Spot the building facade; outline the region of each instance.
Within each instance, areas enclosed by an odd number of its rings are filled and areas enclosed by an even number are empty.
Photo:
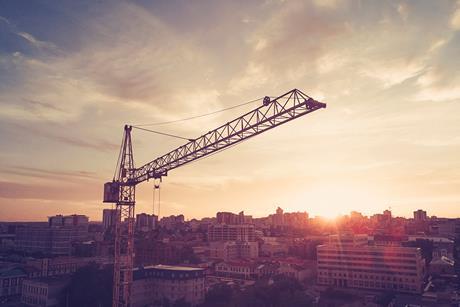
[[[233,225],[225,224],[215,224],[213,225],[209,225],[208,230],[208,241],[243,241],[254,242],[256,238],[255,235],[255,230],[254,225],[250,224]]]
[[[317,269],[318,273],[317,278],[318,284],[328,286],[343,288],[356,288],[409,293],[421,293],[423,288],[425,272],[425,262],[422,257],[420,249],[411,247],[377,246],[345,244],[325,244],[317,247]]]
[[[156,226],[158,222],[158,216],[154,215],[150,215],[145,213],[141,213],[136,215],[136,229],[137,231],[146,232],[153,230]]]
[[[227,241],[229,242],[210,242],[209,253],[210,258],[221,259],[225,261],[239,259],[253,259],[258,257],[259,253],[259,246],[257,242]]]
[[[102,222],[104,230],[110,229],[114,224],[117,210],[115,209],[103,209],[103,213]]]
[[[69,278],[57,278],[55,277],[51,278],[47,278],[24,280],[22,284],[22,288],[21,303],[27,306],[36,306],[45,307],[62,306],[62,299],[63,291],[67,286],[69,282]]]
[[[27,272],[23,268],[17,267],[4,267],[0,269],[0,304],[7,301],[19,299],[21,295],[21,288],[23,279],[27,278]]]
[[[226,261],[218,263],[215,266],[214,273],[215,271],[216,276],[240,279],[244,279],[249,280],[258,279],[260,274],[258,269],[259,265],[255,262],[251,261],[246,261],[240,260],[242,261]]]
[[[133,275],[132,302],[132,307],[137,307],[148,306],[156,304],[160,304],[166,300],[171,303],[182,300],[194,306],[198,305],[204,302],[205,294],[205,274],[204,269],[200,268],[160,265],[148,266],[134,269]]]
[[[415,222],[416,221],[423,221],[427,220],[427,212],[423,210],[419,209],[420,210],[417,210],[413,212]]]
[[[30,252],[39,252],[52,255],[70,255],[72,250],[72,243],[84,241],[88,236],[88,217],[81,215],[72,215],[68,216],[56,215],[58,216],[49,217],[48,224],[36,224],[25,225],[16,229],[16,234],[15,247],[20,250]]]

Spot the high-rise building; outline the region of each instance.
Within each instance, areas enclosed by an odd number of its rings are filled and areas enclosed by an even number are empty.
[[[252,216],[244,215],[244,211],[242,211],[237,214],[236,214],[229,212],[217,212],[216,217],[216,219],[217,223],[222,224],[229,224],[233,225],[242,224],[251,224],[252,222]]]
[[[176,263],[179,259],[179,250],[175,245],[166,243],[161,241],[154,240],[148,239],[144,239],[136,242],[135,246],[135,256],[134,260],[137,265],[167,264]]]
[[[423,210],[419,209],[418,210],[413,212],[415,222],[416,221],[423,221],[427,220],[427,212]]]
[[[282,208],[278,207],[277,206],[276,213],[273,215],[271,215],[272,221],[272,225],[277,226],[283,226],[284,224],[284,212]]]
[[[225,224],[215,224],[213,225],[209,225],[208,230],[208,240],[211,241],[255,241],[255,230],[254,225],[250,224],[231,225]]]
[[[240,259],[252,259],[257,258],[259,254],[258,242],[228,241],[226,242],[211,242],[209,249],[210,252],[209,257],[217,259],[221,259],[225,261]]]
[[[88,217],[81,215],[72,215],[68,216],[56,215],[58,216],[49,217],[48,224],[32,224],[19,227],[16,231],[16,237],[15,244],[17,249],[32,252],[40,252],[52,255],[71,255],[72,243],[84,241],[88,235]]]
[[[70,215],[66,216],[60,215],[53,216],[48,218],[48,222],[50,227],[60,227],[64,226],[73,227],[80,227],[87,228],[89,220],[87,216],[74,214],[75,215]]]
[[[343,288],[356,288],[387,291],[411,293],[421,293],[423,289],[423,281],[425,273],[425,262],[422,257],[420,249],[411,247],[379,246],[370,246],[364,243],[364,239],[350,239],[349,235],[346,241],[341,241],[339,237],[331,240],[330,243],[323,245],[317,247],[317,256],[318,284],[328,286]]]
[[[170,230],[174,229],[178,227],[182,227],[184,225],[185,219],[184,215],[181,214],[176,216],[173,215],[166,217],[161,218],[160,222],[159,220],[159,225],[169,230]]]
[[[383,213],[383,215],[387,217],[388,220],[391,220],[392,216],[392,212],[391,211],[387,209],[388,210],[384,210]]]
[[[139,231],[146,232],[154,229],[156,226],[158,222],[158,216],[154,215],[150,215],[145,213],[141,213],[136,215],[136,230]]]
[[[114,225],[116,215],[115,217],[115,215],[117,211],[116,209],[103,209],[103,216],[102,221],[104,229],[105,230],[106,230],[110,228]]]

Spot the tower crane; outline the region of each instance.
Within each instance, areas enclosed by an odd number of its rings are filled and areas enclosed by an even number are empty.
[[[131,303],[131,292],[133,275],[134,235],[134,225],[135,191],[136,185],[150,179],[160,179],[168,175],[169,171],[201,158],[217,152],[297,118],[322,108],[326,108],[326,104],[315,100],[298,89],[294,89],[272,99],[267,95],[263,100],[263,104],[251,111],[229,122],[194,139],[190,139],[187,143],[137,168],[134,165],[131,133],[133,126],[125,125],[123,139],[113,180],[104,184],[104,202],[116,204],[114,231],[115,237],[114,250],[113,307],[129,307]]]

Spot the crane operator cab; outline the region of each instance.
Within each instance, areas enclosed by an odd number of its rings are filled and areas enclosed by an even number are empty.
[[[104,184],[104,193],[103,202],[106,203],[115,203],[119,202],[119,199],[120,185],[118,182],[114,181],[110,182],[108,182]]]

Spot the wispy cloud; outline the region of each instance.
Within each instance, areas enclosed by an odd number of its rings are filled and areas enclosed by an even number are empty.
[[[389,192],[381,198],[407,198],[407,192],[391,190],[392,186],[402,186],[409,192],[427,183],[427,177],[412,183],[408,178],[421,169],[435,169],[459,165],[453,158],[458,151],[459,69],[460,40],[458,34],[459,2],[437,1],[398,2],[338,0],[320,1],[294,1],[233,2],[167,3],[103,2],[95,5],[93,13],[68,6],[67,2],[56,4],[51,13],[48,4],[42,4],[46,13],[42,22],[31,12],[24,11],[24,17],[15,16],[6,9],[0,15],[2,53],[0,59],[0,144],[2,148],[2,195],[20,206],[30,206],[35,201],[46,208],[56,208],[59,201],[82,209],[99,200],[101,186],[92,184],[100,177],[110,177],[124,124],[166,121],[208,112],[266,95],[275,95],[296,87],[329,104],[327,109],[273,131],[236,149],[200,162],[200,176],[196,175],[197,166],[178,170],[180,180],[172,182],[170,203],[191,216],[196,215],[196,204],[200,204],[200,214],[213,214],[215,206],[201,206],[206,200],[201,190],[205,190],[211,202],[219,202],[223,195],[230,195],[255,212],[267,204],[272,205],[277,196],[288,204],[308,200],[288,189],[292,186],[307,192],[312,181],[328,182],[332,178],[343,179],[359,189],[361,183],[372,178]],[[162,127],[168,131],[192,137],[200,134],[239,115],[247,107],[213,117]],[[136,149],[136,159],[146,161],[177,146],[176,141],[151,137]],[[289,192],[270,190],[270,198],[266,194],[267,186],[278,186],[280,180]],[[150,190],[138,198],[140,203],[150,203]],[[312,178],[301,180],[296,178],[296,174],[308,174]],[[197,198],[181,195],[180,189],[185,189]],[[225,206],[232,210],[235,201],[226,201]],[[135,134],[135,145],[143,136]],[[91,189],[91,198],[82,192]],[[241,195],[232,194],[236,186]]]

